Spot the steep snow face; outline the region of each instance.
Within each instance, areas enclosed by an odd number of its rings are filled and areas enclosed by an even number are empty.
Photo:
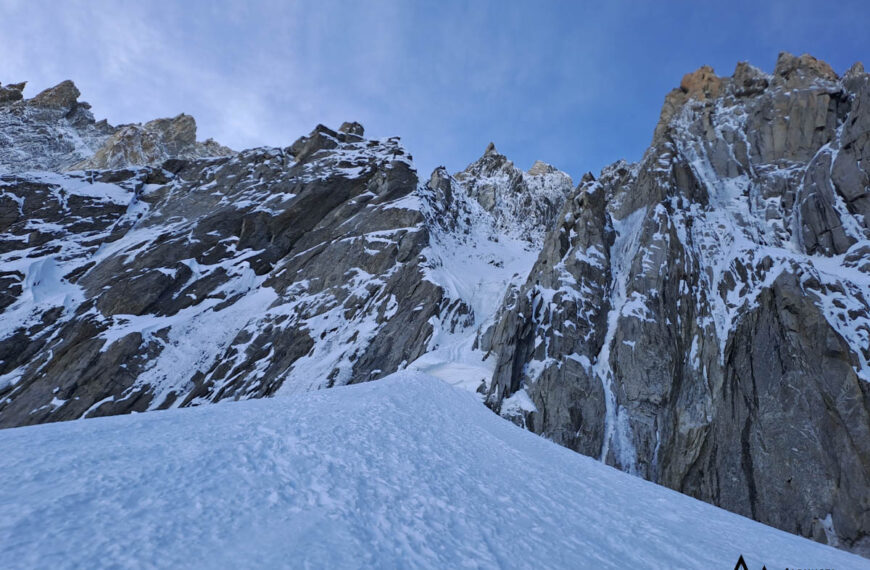
[[[466,186],[442,169],[436,169],[428,183],[417,190],[430,236],[429,245],[423,251],[426,279],[444,289],[445,299],[450,300],[445,311],[432,321],[434,329],[425,354],[410,364],[409,368],[422,371],[473,391],[481,389],[492,375],[494,362],[478,346],[477,338],[481,330],[489,326],[499,304],[509,289],[518,286],[530,271],[541,245],[535,238],[544,228],[524,234],[520,231],[505,232],[502,228],[504,220],[483,208]]]
[[[573,449],[732,510],[794,532],[870,554],[870,413],[866,404],[870,386],[870,136],[870,76],[856,67],[841,79],[817,59],[782,55],[772,76],[741,63],[732,78],[719,78],[707,67],[685,77],[680,88],[668,95],[652,146],[637,165],[617,163],[603,170],[598,181],[586,180],[565,207],[530,276],[516,295],[506,300],[482,348],[496,354],[496,368],[486,398],[493,409]],[[519,414],[509,400],[516,394],[531,402]]]
[[[470,395],[429,376],[404,372],[374,383],[286,397],[0,431],[0,564],[5,568],[122,566],[197,567],[344,567],[621,568],[731,568],[742,554],[750,568],[785,567],[866,568],[866,560],[759,524],[628,475],[548,442],[493,415]]]
[[[538,161],[528,172],[521,172],[491,144],[482,157],[453,177],[442,168],[436,169],[428,183],[419,189],[422,210],[430,230],[430,244],[424,251],[427,279],[443,288],[447,299],[452,300],[446,312],[433,321],[434,330],[426,353],[409,366],[413,369],[425,371],[452,383],[483,393],[494,370],[495,359],[480,348],[480,334],[492,326],[492,320],[500,303],[515,290],[528,275],[566,197],[573,190],[570,176]],[[513,401],[521,407],[528,402],[517,397]]]

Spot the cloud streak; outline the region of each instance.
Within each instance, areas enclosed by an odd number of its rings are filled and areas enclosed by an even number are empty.
[[[522,168],[541,158],[577,176],[622,157],[637,159],[648,143],[664,95],[688,71],[708,62],[727,75],[738,60],[748,59],[769,70],[779,49],[815,53],[841,70],[870,51],[870,40],[860,19],[820,13],[816,4],[806,2],[738,3],[718,9],[687,2],[616,2],[602,3],[497,1],[421,3],[387,0],[364,2],[203,1],[171,2],[0,0],[0,34],[6,45],[0,65],[0,82],[30,80],[28,95],[71,77],[98,114],[114,123],[135,122],[186,112],[196,116],[202,138],[211,137],[236,148],[288,144],[320,122],[334,126],[345,120],[360,120],[373,136],[402,136],[424,174],[441,163],[455,171],[476,158],[491,139]],[[860,4],[842,6],[849,13],[864,14]]]

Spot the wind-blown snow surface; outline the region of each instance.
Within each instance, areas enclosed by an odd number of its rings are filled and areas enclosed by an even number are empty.
[[[867,560],[768,527],[625,474],[531,434],[492,414],[472,396],[430,376],[402,371],[382,381],[292,396],[11,429],[0,432],[0,568],[68,567],[399,567],[732,568],[741,553],[751,567],[868,568]]]

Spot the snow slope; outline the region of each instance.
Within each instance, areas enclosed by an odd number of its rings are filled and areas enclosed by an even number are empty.
[[[494,415],[471,395],[430,376],[402,371],[382,381],[298,395],[10,429],[0,432],[0,568],[182,567],[399,567],[732,568],[742,553],[750,567],[868,568],[867,560],[765,526],[628,475],[538,437]]]

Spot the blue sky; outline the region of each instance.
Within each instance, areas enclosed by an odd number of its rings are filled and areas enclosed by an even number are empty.
[[[70,77],[75,81],[96,115],[114,124],[143,121],[185,112],[197,117],[200,138],[212,137],[236,149],[264,145],[286,146],[320,122],[336,128],[345,119],[362,121],[371,137],[400,135],[425,178],[439,163],[457,171],[481,155],[490,139],[522,169],[541,159],[566,171],[576,179],[621,158],[638,160],[648,145],[666,92],[678,85],[682,75],[708,63],[721,75],[730,75],[738,61],[745,60],[771,72],[779,51],[807,52],[829,62],[840,74],[857,60],[870,60],[870,6],[865,0],[748,2],[498,1],[453,2],[373,1],[205,1],[167,2],[0,0],[0,83],[28,80],[27,96]]]

